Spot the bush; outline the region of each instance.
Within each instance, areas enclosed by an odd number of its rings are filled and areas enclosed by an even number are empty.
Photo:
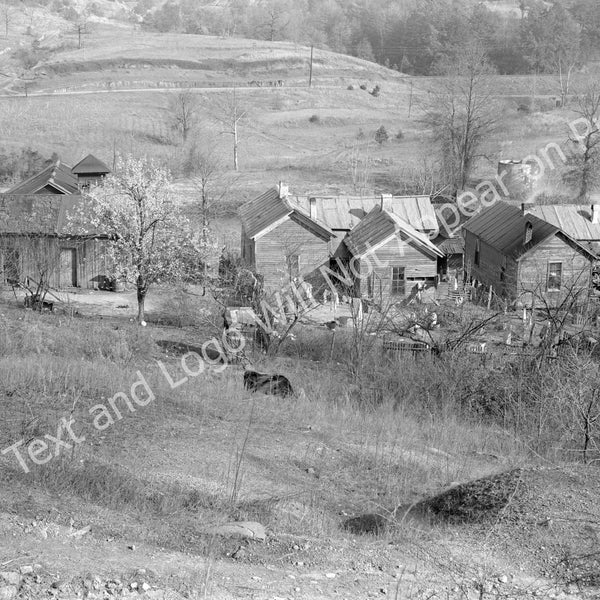
[[[320,118],[317,114],[313,114],[309,119],[309,122],[314,123],[318,123],[320,122]]]
[[[362,128],[359,128],[359,130],[356,137],[359,140],[361,140],[365,138],[365,134]]]
[[[395,138],[400,141],[401,140],[404,138],[404,134],[402,130],[399,130],[396,135]]]
[[[380,145],[388,141],[389,137],[389,136],[384,126],[382,125],[375,133],[374,137],[375,139]]]
[[[348,84],[347,90],[354,90],[354,87],[351,83],[349,86]]]
[[[361,90],[365,90],[366,92],[367,88],[366,84],[361,84],[360,87]]]
[[[377,97],[379,96],[380,92],[380,86],[378,85],[376,85],[370,93],[372,96]]]

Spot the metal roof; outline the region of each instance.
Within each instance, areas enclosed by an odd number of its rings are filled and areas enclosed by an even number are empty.
[[[45,187],[49,185],[62,194],[72,194],[78,191],[78,183],[77,179],[72,173],[70,168],[59,161],[43,169],[40,173],[34,175],[9,189],[6,194],[33,194],[37,193]]]
[[[316,217],[333,230],[351,230],[368,214],[376,207],[383,205],[384,209],[397,215],[415,229],[419,231],[434,231],[438,229],[438,222],[429,196],[398,196],[384,195],[370,197],[350,196],[315,197],[316,211]],[[310,197],[298,197],[294,200],[305,212],[310,213]]]
[[[41,194],[0,194],[0,235],[31,235],[101,237],[101,233],[87,221],[85,214],[81,209],[84,199],[79,195]]]
[[[577,246],[587,254],[591,254],[589,249],[580,244],[570,236],[555,226],[543,220],[532,214],[524,214],[520,208],[498,201],[489,207],[484,209],[463,225],[463,229],[475,235],[481,240],[505,255],[518,258],[535,246],[549,237],[557,233]],[[524,245],[525,229],[528,222],[532,227],[532,237],[530,242]]]
[[[436,247],[424,233],[420,232],[393,212],[375,207],[345,238],[346,245],[354,256],[363,256],[378,245],[396,236],[403,240],[409,239],[422,249],[436,256],[444,256],[443,252]]]
[[[110,173],[110,170],[106,164],[91,154],[89,154],[84,158],[71,169],[72,174],[106,174]]]
[[[304,224],[314,228],[322,235],[328,238],[335,237],[332,231],[323,223],[318,220],[311,219],[307,211],[291,197],[281,198],[278,189],[272,188],[260,196],[246,203],[240,207],[239,212],[247,236],[253,238],[278,221],[295,213]]]
[[[543,220],[559,228],[573,238],[579,241],[600,241],[600,223],[592,223],[591,205],[572,204],[570,205],[537,205],[530,208],[529,212]]]

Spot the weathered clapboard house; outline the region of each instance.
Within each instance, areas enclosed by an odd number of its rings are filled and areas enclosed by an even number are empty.
[[[98,185],[106,175],[111,172],[108,166],[100,160],[91,154],[89,154],[72,168],[71,172],[77,179],[78,186],[80,190],[86,190],[92,185]]]
[[[88,288],[103,287],[107,281],[107,267],[105,255],[106,236],[90,227],[86,221],[84,212],[85,198],[77,194],[13,194],[0,194],[0,283],[10,285],[27,280],[35,284],[43,277],[51,288],[83,287]]]
[[[413,244],[418,250],[403,257],[397,256],[398,248],[390,245],[389,250],[396,253],[393,257],[398,268],[404,266],[404,271],[396,271],[397,284],[394,295],[408,294],[417,281],[434,282],[438,271],[438,260],[445,255],[428,240],[437,236],[439,229],[435,212],[428,196],[403,197],[384,195],[370,197],[348,196],[293,196],[281,183],[279,188],[270,190],[242,207],[240,211],[242,222],[242,258],[263,276],[267,287],[280,287],[296,275],[305,276],[323,266],[340,269],[336,259],[349,260],[353,254],[344,241],[376,209],[385,211],[397,227],[396,218],[408,235],[416,238]],[[386,281],[392,277],[391,270],[369,286],[356,283],[357,292],[365,296],[388,287]],[[374,244],[382,241],[370,232]],[[405,282],[413,282],[411,287]]]
[[[414,293],[420,286],[434,285],[437,279],[438,267],[438,260],[444,256],[443,252],[433,244],[426,234],[417,230],[409,223],[395,213],[380,207],[376,206],[346,236],[343,243],[346,253],[345,259],[351,267],[349,271],[354,279],[354,291],[356,296],[369,298],[381,304],[390,301],[400,301]]]
[[[323,223],[313,218],[302,209],[289,194],[285,186],[281,185],[277,188],[271,189],[257,198],[243,205],[240,210],[242,225],[241,247],[243,260],[263,276],[266,289],[279,289],[285,287],[296,277],[300,276],[307,279],[322,266],[328,266],[332,250],[332,240],[336,238],[332,231]]]
[[[462,228],[465,241],[465,276],[468,281],[490,287],[499,295],[519,304],[528,305],[545,303],[554,304],[562,301],[567,294],[590,287],[591,271],[595,253],[587,246],[582,244],[559,228],[531,214],[525,213],[521,208],[498,201],[469,220]]]

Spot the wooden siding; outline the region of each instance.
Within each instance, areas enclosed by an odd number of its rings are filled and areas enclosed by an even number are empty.
[[[367,297],[371,296],[377,301],[381,302],[395,298],[402,299],[410,295],[418,281],[435,278],[437,274],[437,258],[425,252],[409,240],[401,240],[396,237],[364,258],[354,260],[352,264],[356,279],[355,290],[358,295]],[[405,267],[405,295],[391,295],[392,273],[392,267]]]
[[[590,285],[591,269],[591,260],[558,236],[554,235],[538,245],[531,250],[519,260],[517,296],[520,303],[531,305],[531,291],[538,297],[538,301],[540,304],[543,297],[550,305],[560,303],[571,292],[575,290],[588,289]],[[557,262],[562,263],[561,291],[547,291],[548,264]]]
[[[93,289],[104,284],[108,272],[105,251],[105,241],[98,239],[68,239],[46,236],[33,237],[13,235],[0,236],[0,284],[8,285],[8,279],[16,275],[19,280],[23,281],[28,278],[34,281],[38,281],[41,270],[46,268],[49,273],[49,283],[51,288],[58,289],[71,286],[72,281],[65,281],[64,272],[61,282],[60,254],[62,249],[73,249],[75,253],[75,275],[77,286],[82,288]],[[17,273],[12,272],[11,265],[17,268]]]
[[[479,265],[475,265],[476,236],[465,230],[465,270],[467,277],[494,289],[497,294],[519,304],[531,305],[531,295],[523,297],[524,292],[535,290],[539,304],[543,298],[552,303],[564,299],[564,293],[554,292],[548,293],[546,288],[548,267],[549,262],[560,262],[563,266],[562,280],[564,288],[571,288],[575,284],[582,289],[590,286],[591,261],[581,251],[570,245],[556,234],[535,246],[518,260],[506,256],[484,242],[480,242]]]
[[[321,266],[329,264],[330,250],[330,243],[315,234],[292,219],[288,219],[273,230],[254,241],[254,265],[258,273],[263,274],[265,287],[269,289],[279,289],[289,284],[289,274],[286,260],[286,256],[297,255],[300,276],[306,277]]]

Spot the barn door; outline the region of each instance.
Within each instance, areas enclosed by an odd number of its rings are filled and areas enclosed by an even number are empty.
[[[76,249],[72,248],[60,248],[60,262],[59,283],[60,287],[77,287],[77,272]]]

